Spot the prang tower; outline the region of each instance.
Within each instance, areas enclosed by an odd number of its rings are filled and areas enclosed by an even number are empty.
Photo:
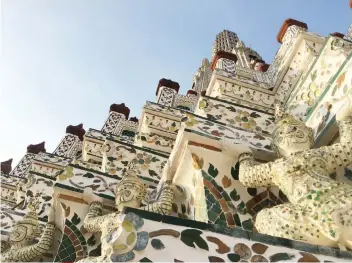
[[[130,109],[122,102],[112,104],[101,127],[85,129],[82,124],[67,126],[64,135],[54,152],[46,152],[45,142],[29,145],[22,159],[12,168],[12,159],[1,163],[1,261],[90,262],[226,262],[276,262],[280,261],[309,262],[350,262],[352,258],[351,202],[352,120],[350,113],[352,97],[352,54],[351,27],[346,35],[338,32],[323,36],[308,31],[308,24],[288,18],[280,28],[276,39],[281,45],[271,63],[267,65],[258,53],[248,46],[233,32],[225,30],[216,35],[210,60],[204,57],[186,94],[180,94],[180,84],[165,77],[156,84],[156,99],[142,104],[140,117],[130,117]]]

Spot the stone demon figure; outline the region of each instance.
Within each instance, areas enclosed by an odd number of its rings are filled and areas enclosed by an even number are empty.
[[[340,141],[330,146],[326,146],[316,149],[312,149],[314,142],[313,131],[302,122],[285,113],[278,107],[276,111],[276,127],[273,133],[273,148],[281,158],[274,161],[262,164],[256,163],[249,147],[244,145],[234,144],[227,140],[222,140],[222,149],[224,153],[237,159],[240,164],[239,179],[246,187],[263,187],[278,186],[288,198],[290,203],[279,205],[272,208],[264,209],[257,214],[255,226],[260,233],[326,246],[336,246],[341,245],[352,249],[352,186],[335,181],[328,176],[338,168],[352,164],[352,92],[346,97],[343,110],[339,111],[336,116],[339,127]]]
[[[114,262],[121,261],[122,258],[135,247],[137,239],[137,235],[129,215],[120,214],[124,206],[132,207],[161,214],[169,214],[171,210],[174,196],[174,191],[172,185],[172,180],[173,174],[171,171],[169,162],[167,162],[163,172],[163,181],[159,192],[159,196],[155,202],[141,207],[142,200],[146,198],[147,193],[146,186],[137,176],[134,170],[128,170],[116,188],[115,204],[118,212],[111,213],[106,215],[102,215],[103,203],[101,198],[93,194],[90,188],[87,188],[83,194],[83,199],[90,204],[89,210],[84,222],[84,228],[89,232],[101,232],[101,257],[88,257],[78,262]]]
[[[38,218],[35,206],[30,206],[30,210],[23,218],[14,224],[13,228],[9,237],[9,243],[5,244],[5,243],[2,244],[1,255],[1,262],[27,262],[32,260],[40,256],[49,251],[51,247],[54,235],[55,227],[55,212],[53,204],[48,215],[48,222],[46,226],[42,235],[39,228]],[[41,237],[38,243],[34,242],[37,237]]]

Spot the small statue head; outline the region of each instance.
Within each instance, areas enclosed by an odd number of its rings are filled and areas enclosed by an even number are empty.
[[[22,220],[17,221],[13,226],[12,232],[11,233],[9,239],[11,246],[22,247],[34,244],[35,242],[35,238],[39,236],[40,236],[40,232],[38,220],[38,217],[35,211],[33,209],[25,215]]]
[[[273,133],[272,147],[278,156],[288,157],[290,155],[297,152],[308,150],[313,147],[314,143],[314,134],[313,130],[305,125],[302,121],[295,119],[292,115],[285,113],[281,107],[277,105],[275,114],[276,116],[276,127]]]
[[[118,184],[116,188],[115,202],[117,210],[121,210],[125,206],[136,208],[140,208],[142,200],[146,199],[147,191],[146,186],[137,176],[135,171],[131,169],[126,172],[122,180]]]

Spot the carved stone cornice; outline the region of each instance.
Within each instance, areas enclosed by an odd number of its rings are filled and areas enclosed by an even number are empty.
[[[214,57],[214,58],[211,64],[211,68],[213,71],[216,66],[217,61],[221,58],[224,58],[234,61],[236,64],[237,60],[237,56],[235,54],[223,51],[218,51]]]

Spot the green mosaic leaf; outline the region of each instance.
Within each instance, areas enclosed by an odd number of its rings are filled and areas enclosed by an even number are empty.
[[[214,165],[210,163],[208,170],[208,172],[214,179],[218,174],[218,169],[214,167]]]
[[[87,173],[83,175],[83,177],[90,178],[94,178],[94,175],[91,173]]]
[[[155,177],[153,176],[158,176],[158,174],[153,170],[149,169],[148,171],[150,176]]]
[[[108,161],[112,162],[116,160],[117,160],[117,159],[111,156],[107,157]]]
[[[247,212],[246,207],[243,201],[237,206],[238,213],[239,212],[241,214],[246,214]]]
[[[89,254],[89,256],[94,257],[101,256],[101,244],[99,244],[95,249],[90,251]]]
[[[253,111],[250,115],[250,117],[255,118],[261,117],[258,113]]]
[[[202,233],[202,231],[195,229],[186,229],[181,232],[181,241],[186,245],[191,247],[196,248],[196,244],[199,248],[209,251],[209,248],[207,242],[200,236]]]
[[[244,229],[249,230],[253,230],[253,223],[251,219],[250,219],[243,221],[241,224]]]
[[[75,212],[74,215],[71,220],[72,223],[76,225],[78,225],[81,221],[81,219]]]
[[[161,161],[159,159],[154,156],[155,157],[152,157],[151,161],[154,162]]]
[[[54,183],[52,182],[54,181],[48,180],[44,182],[46,183],[45,184],[49,187],[52,187]]]
[[[207,114],[207,118],[211,121],[216,121],[217,119],[214,115],[210,114]]]
[[[229,111],[234,112],[236,112],[236,108],[233,107],[233,106],[230,106],[226,107]]]
[[[230,254],[227,254],[228,259],[232,262],[236,262],[240,261],[241,257],[237,254],[233,253],[228,253]]]
[[[231,167],[231,174],[233,178],[233,179],[238,180],[239,180],[239,171],[240,170],[236,169],[236,165],[235,167]]]
[[[230,196],[232,200],[236,201],[240,200],[240,195],[238,195],[236,189],[234,189],[230,192]]]
[[[152,247],[157,250],[161,250],[165,248],[165,246],[164,245],[160,239],[152,239],[151,242]]]
[[[269,257],[271,263],[272,262],[285,261],[293,259],[295,256],[296,255],[291,255],[287,253],[277,253]]]
[[[153,262],[151,260],[146,257],[142,258],[139,262]]]
[[[90,246],[94,246],[96,243],[95,237],[93,233],[90,238],[87,240],[87,244]]]
[[[50,196],[42,196],[42,199],[45,201],[49,201],[53,198]]]

